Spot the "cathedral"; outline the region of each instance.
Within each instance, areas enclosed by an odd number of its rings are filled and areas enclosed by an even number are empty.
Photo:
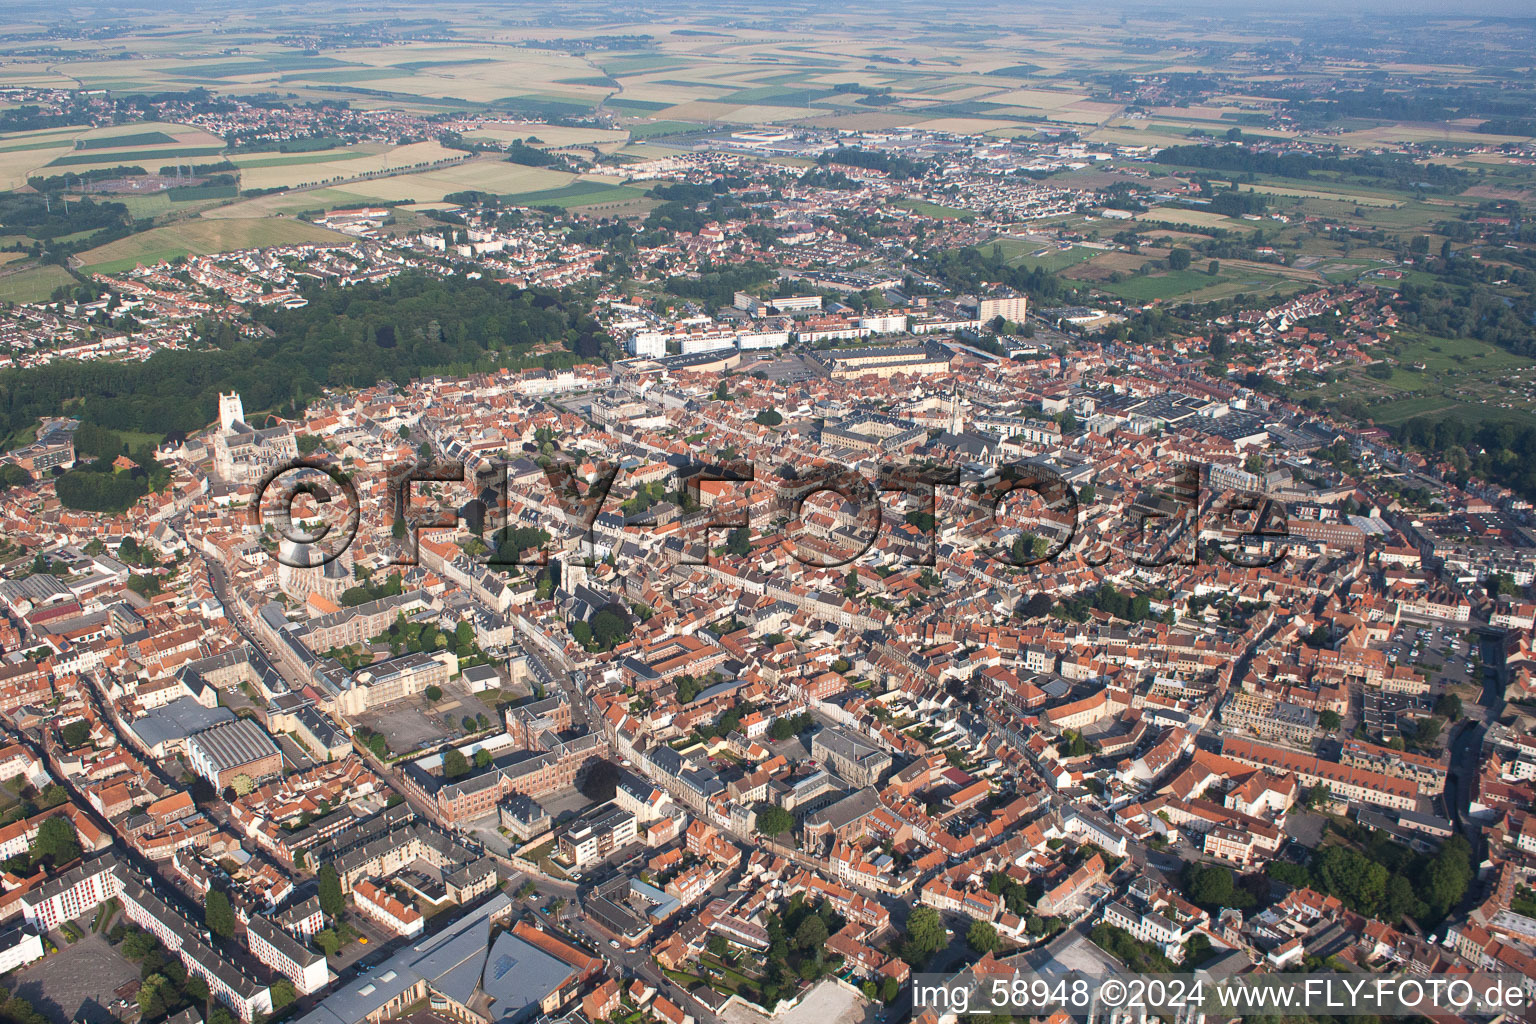
[[[219,395],[219,428],[213,438],[212,446],[215,474],[228,482],[256,482],[273,466],[298,455],[296,437],[286,425],[260,429],[253,428],[245,422],[241,395],[233,393]]]

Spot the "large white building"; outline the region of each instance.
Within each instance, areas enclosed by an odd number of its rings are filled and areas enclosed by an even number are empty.
[[[984,324],[995,317],[1001,316],[1007,321],[1015,323],[1023,323],[1026,317],[1028,300],[1026,296],[1019,295],[1015,296],[996,296],[980,298],[978,305],[978,319]]]
[[[18,901],[23,917],[28,924],[43,932],[86,914],[118,894],[118,881],[114,872],[118,863],[115,856],[109,854],[83,863],[47,881],[35,889],[22,895]]]
[[[247,926],[248,947],[259,962],[290,979],[300,994],[308,995],[320,990],[328,983],[329,975],[325,956],[315,952],[264,917],[252,914]]]

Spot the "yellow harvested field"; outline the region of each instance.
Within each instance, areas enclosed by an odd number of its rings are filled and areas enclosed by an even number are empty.
[[[8,65],[0,69],[0,88],[13,89],[21,88],[38,89],[68,89],[76,87],[77,83],[68,76],[43,65]]]
[[[35,173],[41,173],[41,168],[54,159],[67,153],[73,148],[72,139],[64,138],[56,148],[38,149],[15,149],[7,151],[0,151],[0,189],[8,190],[24,185],[28,177]]]
[[[310,210],[343,208],[363,206],[376,201],[373,197],[339,188],[325,188],[270,194],[203,211],[201,217],[205,220],[236,219],[252,219],[288,215]]]
[[[1479,145],[1496,145],[1507,142],[1527,142],[1529,137],[1487,134],[1447,125],[1407,124],[1397,124],[1341,134],[1330,138],[1326,141],[1357,147],[1366,147],[1377,144],[1399,142],[1412,143],[1427,142],[1465,143]]]
[[[1135,219],[1152,222],[1191,225],[1197,227],[1240,228],[1244,222],[1203,210],[1168,208],[1155,208],[1135,215]]]
[[[192,125],[164,122],[133,122],[126,124],[99,128],[79,133],[78,137],[87,140],[108,140],[121,137],[130,137],[152,132],[161,132],[175,139],[177,145],[204,147],[225,145],[225,139]],[[142,144],[129,141],[116,148],[146,149],[156,148],[154,144]],[[110,148],[103,146],[104,150],[110,152]]]
[[[908,128],[920,128],[927,131],[933,131],[980,134],[995,130],[1019,127],[1015,122],[983,118],[950,117],[930,119],[925,119],[909,114],[899,127]]]
[[[1352,203],[1362,206],[1381,207],[1389,207],[1399,205],[1400,201],[1380,197],[1316,190],[1267,185],[1243,185],[1242,190],[1274,195],[1327,200]]]
[[[319,163],[298,163],[261,167],[249,167],[242,171],[241,182],[244,189],[259,189],[283,187],[294,188],[346,180],[365,174],[396,171],[427,166],[440,161],[463,158],[463,151],[449,149],[434,141],[395,147],[381,153],[356,158]]]
[[[73,138],[89,130],[82,126],[52,128],[12,133],[0,136],[0,151],[42,144],[46,142],[56,142],[60,144],[72,144]]]
[[[439,202],[446,195],[456,192],[475,190],[504,194],[558,188],[576,179],[569,173],[493,160],[477,160],[472,162],[427,172],[397,175],[348,183],[343,188],[377,201],[430,203]]]
[[[1034,89],[1016,89],[988,97],[988,101],[1005,104],[1049,110],[1064,107],[1087,100],[1087,96],[1081,92]]]
[[[825,112],[816,108],[760,105],[749,105],[736,108],[729,114],[719,115],[720,119],[733,123],[750,124],[780,123],[816,117]]]
[[[704,121],[726,119],[740,108],[734,105],[713,103],[701,101],[691,101],[682,103],[666,110],[653,112],[653,117],[669,120],[681,120]]]
[[[1090,101],[1086,100],[1052,111],[1052,120],[1075,121],[1080,123],[1101,124],[1121,114],[1124,108],[1117,104]]]

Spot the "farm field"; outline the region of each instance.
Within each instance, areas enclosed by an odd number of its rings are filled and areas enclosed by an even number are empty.
[[[59,286],[74,286],[76,281],[64,268],[50,265],[35,267],[0,273],[0,302],[38,302],[47,300]]]
[[[526,206],[555,206],[567,209],[601,204],[624,203],[643,198],[647,193],[640,188],[588,180],[576,180],[562,187],[538,191],[514,193],[501,196],[504,201]]]
[[[1243,221],[1228,217],[1205,210],[1173,207],[1156,207],[1148,211],[1135,213],[1134,220],[1205,228],[1240,229],[1245,225]]]
[[[370,143],[346,147],[337,147],[297,152],[287,152],[257,151],[227,154],[226,159],[243,170],[294,165],[324,163],[375,155],[388,151],[389,147],[383,144]]]
[[[274,218],[213,220],[198,218],[144,231],[86,251],[77,257],[86,270],[99,273],[114,273],[184,256],[223,252],[255,247],[294,244],[305,242],[345,245],[353,240],[348,236],[296,220]]]
[[[536,123],[507,124],[503,127],[485,127],[466,133],[465,138],[471,140],[484,140],[505,143],[515,140],[521,140],[540,148],[560,148],[581,145],[610,144],[627,142],[629,132],[581,126],[567,126]],[[529,142],[529,138],[536,138],[538,142]]]
[[[448,149],[436,141],[411,144],[368,153],[349,153],[337,159],[318,162],[299,160],[277,163],[247,164],[242,167],[241,184],[244,189],[299,188],[328,183],[369,174],[390,173],[429,165],[446,160],[462,160],[465,156],[464,151]],[[316,154],[291,154],[295,156],[310,157]]]
[[[93,129],[83,125],[0,135],[0,189],[20,187],[30,176],[48,176],[123,165],[138,165],[153,173],[169,163],[212,160],[224,147],[224,140],[192,126],[152,121]]]

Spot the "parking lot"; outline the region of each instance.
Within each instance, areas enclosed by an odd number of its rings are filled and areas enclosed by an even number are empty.
[[[391,751],[397,754],[435,746],[449,740],[457,731],[450,733],[425,712],[425,700],[415,699],[396,703],[358,717],[359,723],[385,736]]]
[[[38,1012],[53,1021],[86,1022],[90,1024],[115,1024],[117,1019],[109,1005],[116,1000],[115,990],[139,980],[139,968],[125,959],[100,935],[89,934],[73,945],[61,945],[60,951],[24,969],[16,977],[13,993],[28,1000]]]

